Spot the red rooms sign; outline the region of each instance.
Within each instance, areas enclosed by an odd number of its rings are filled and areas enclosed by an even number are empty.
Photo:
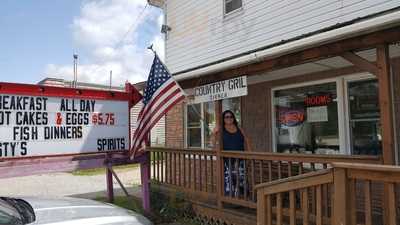
[[[319,95],[307,96],[304,101],[306,107],[321,106],[325,106],[332,102],[333,100],[333,98],[331,94],[321,94]]]

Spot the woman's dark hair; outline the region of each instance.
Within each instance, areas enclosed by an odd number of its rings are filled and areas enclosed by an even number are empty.
[[[222,122],[223,120],[222,126],[224,130],[225,128],[225,123],[224,119],[226,114],[231,114],[233,118],[233,122],[236,127],[239,128],[238,126],[238,122],[237,121],[234,113],[230,110],[225,110],[222,114]]]

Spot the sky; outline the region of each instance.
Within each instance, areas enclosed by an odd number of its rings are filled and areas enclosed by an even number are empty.
[[[8,0],[1,0],[0,15],[0,82],[30,83],[34,84],[47,77],[62,78],[68,80],[73,80],[73,54],[78,54],[78,81],[89,82],[99,84],[109,84],[110,70],[113,74],[112,85],[122,85],[127,81],[134,83],[146,80],[154,54],[146,48],[153,43],[157,52],[162,59],[164,55],[163,39],[160,30],[163,19],[161,10],[147,4],[147,0],[26,0],[22,1]]]

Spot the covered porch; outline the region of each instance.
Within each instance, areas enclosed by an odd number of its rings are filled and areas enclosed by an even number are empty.
[[[241,125],[253,143],[252,151],[223,151],[220,139],[214,147],[206,141],[210,138],[202,133],[200,148],[192,148],[189,143],[196,143],[191,138],[188,126],[187,106],[190,101],[184,103],[171,112],[177,115],[166,115],[167,139],[174,142],[166,148],[150,148],[152,185],[165,193],[183,193],[186,199],[192,202],[194,209],[199,216],[216,223],[237,224],[397,224],[400,220],[397,182],[400,182],[400,171],[397,167],[400,101],[400,26],[316,46],[310,46],[278,56],[262,58],[259,62],[240,66],[205,76],[181,81],[182,87],[189,92],[193,87],[246,75],[248,84],[248,95],[240,98],[240,113]],[[213,111],[214,122],[208,124],[221,124],[223,101],[208,103],[208,112]],[[240,180],[243,175],[243,185],[237,185],[227,189],[224,179]],[[311,103],[320,97],[333,98],[328,102],[317,104]],[[294,118],[293,112],[309,116],[308,120]],[[311,106],[322,110],[311,118]],[[224,169],[224,161],[229,161],[232,166]],[[240,171],[239,162],[243,162],[245,169]],[[306,106],[299,108],[299,102]],[[300,101],[298,96],[305,96]]]

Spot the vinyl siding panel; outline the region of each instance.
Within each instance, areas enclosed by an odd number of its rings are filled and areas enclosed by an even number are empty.
[[[166,22],[172,29],[166,37],[166,61],[169,68],[173,73],[210,63],[251,50],[269,45],[328,27],[391,9],[400,6],[400,2],[396,0],[307,0],[243,0],[243,9],[225,17],[223,15],[223,0],[168,0],[166,4]]]

